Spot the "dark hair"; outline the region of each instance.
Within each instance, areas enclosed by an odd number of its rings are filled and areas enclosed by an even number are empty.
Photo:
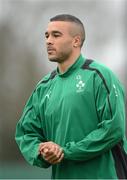
[[[61,21],[72,22],[76,24],[80,27],[81,42],[81,46],[82,46],[85,39],[85,31],[83,23],[76,17],[72,15],[68,14],[59,14],[61,15],[57,15],[51,18],[50,21],[50,22],[55,21]]]

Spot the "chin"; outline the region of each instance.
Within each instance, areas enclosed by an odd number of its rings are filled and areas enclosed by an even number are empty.
[[[54,56],[50,56],[50,54],[48,57],[49,61],[54,62],[59,62],[58,58]]]
[[[54,62],[58,62],[57,58],[50,58],[49,56],[49,61]]]
[[[59,57],[53,56],[48,56],[49,61],[53,62],[62,63],[63,61],[63,59]]]

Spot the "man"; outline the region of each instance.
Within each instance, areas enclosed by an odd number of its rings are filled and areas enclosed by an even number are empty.
[[[45,33],[48,57],[50,61],[57,62],[57,69],[43,78],[37,85],[26,105],[22,116],[17,125],[16,134],[16,140],[21,151],[26,159],[30,164],[45,168],[52,166],[52,178],[57,179],[102,179],[125,178],[122,165],[119,163],[123,160],[118,161],[120,157],[117,150],[121,149],[124,155],[127,147],[125,136],[125,117],[124,94],[122,86],[113,73],[103,65],[101,65],[94,61],[85,59],[81,54],[81,48],[85,39],[85,31],[82,22],[77,18],[71,15],[63,14],[51,18]]]

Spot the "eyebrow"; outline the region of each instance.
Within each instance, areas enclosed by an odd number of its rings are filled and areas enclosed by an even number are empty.
[[[62,35],[62,32],[55,30],[50,32],[53,34],[56,34],[57,33]],[[47,30],[45,33],[45,35],[48,35],[49,34]]]

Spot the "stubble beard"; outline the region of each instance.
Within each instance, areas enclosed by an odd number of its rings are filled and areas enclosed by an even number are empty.
[[[52,57],[50,58],[49,56],[49,61],[52,62],[60,63],[60,64],[66,61],[67,61],[67,60],[70,56],[71,55],[71,51],[65,53],[63,52],[61,52],[58,56],[54,57]]]

